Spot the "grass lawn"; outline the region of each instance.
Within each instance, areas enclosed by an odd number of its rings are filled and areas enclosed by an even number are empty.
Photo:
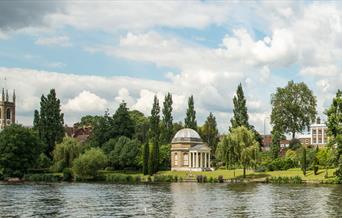
[[[326,179],[324,178],[325,172],[323,169],[318,171],[318,175],[314,175],[313,171],[307,171],[306,176],[304,176],[302,170],[299,168],[295,168],[284,171],[277,171],[261,172],[259,173],[252,170],[247,170],[246,175],[247,173],[247,178],[252,179],[260,179],[265,178],[269,176],[277,177],[281,176],[288,177],[300,176],[304,180],[317,181],[326,180],[333,177],[333,173],[335,172],[335,169],[329,169],[328,174],[329,178]],[[158,172],[159,175],[171,175],[180,177],[185,178],[196,178],[196,175],[204,175],[208,178],[212,177],[216,178],[221,175],[226,179],[241,178],[243,175],[243,170],[239,169],[235,170],[235,177],[234,174],[234,170],[230,170],[218,169],[218,170],[206,172],[191,172],[191,174],[188,172],[163,171]]]

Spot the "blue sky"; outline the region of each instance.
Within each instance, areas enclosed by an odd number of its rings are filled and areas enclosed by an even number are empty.
[[[290,80],[307,83],[317,97],[317,110],[321,115],[338,89],[342,87],[341,65],[342,47],[342,21],[341,4],[332,2],[289,1],[227,2],[191,1],[184,2],[178,1],[127,2],[121,1],[76,2],[2,1],[0,5],[0,78],[7,78],[7,88],[16,89],[18,94],[18,122],[31,125],[33,110],[39,106],[39,95],[47,93],[50,88],[55,88],[61,99],[66,123],[70,125],[86,114],[102,114],[108,108],[113,112],[122,100],[126,101],[130,108],[139,110],[149,115],[154,94],[162,101],[166,92],[172,92],[174,99],[174,116],[176,121],[183,121],[185,114],[187,99],[190,95],[194,94],[198,121],[202,124],[209,112],[213,112],[217,119],[221,133],[228,129],[232,111],[232,98],[239,83],[243,85],[247,99],[250,121],[258,130],[263,131],[263,122],[268,119],[270,112],[270,95],[275,91],[276,87],[283,86]],[[267,132],[272,127],[267,123]]]

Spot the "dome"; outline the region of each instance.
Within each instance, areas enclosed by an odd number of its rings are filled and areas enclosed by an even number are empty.
[[[182,129],[177,132],[172,140],[172,143],[201,143],[202,141],[201,137],[199,135],[195,130],[189,128],[185,128],[183,129]]]

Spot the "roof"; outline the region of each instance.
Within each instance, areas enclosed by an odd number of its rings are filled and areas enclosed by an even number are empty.
[[[201,150],[199,151],[209,151],[212,149],[205,144],[198,144],[188,149],[191,151],[195,150],[197,151]]]
[[[183,129],[182,129],[177,132],[172,140],[172,143],[201,143],[202,141],[201,137],[199,135],[195,130],[189,128],[185,128]]]

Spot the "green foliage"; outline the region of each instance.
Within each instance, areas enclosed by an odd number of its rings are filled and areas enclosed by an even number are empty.
[[[34,132],[34,131],[19,125],[14,124],[7,127],[0,133],[0,170],[2,169],[2,174],[6,177],[21,177],[31,168],[36,166],[37,160],[42,152],[43,148],[42,143]]]
[[[160,130],[159,125],[160,121],[160,117],[159,113],[160,113],[159,101],[157,97],[158,96],[155,96],[153,106],[151,111],[150,124],[150,139],[152,143],[152,148],[150,152],[149,167],[149,174],[151,175],[157,172],[159,168],[159,144]]]
[[[173,134],[171,135],[174,135],[180,130],[184,128],[184,126],[182,122],[177,122],[173,124]]]
[[[230,131],[235,128],[242,126],[245,126],[246,128],[250,128],[250,126],[248,122],[248,115],[246,103],[246,98],[245,100],[244,94],[241,83],[238,86],[236,93],[236,94],[233,99],[234,108],[233,111],[233,117],[231,120],[231,124]]]
[[[244,172],[244,178],[246,175],[246,168],[252,166],[256,166],[256,156],[258,149],[258,142],[255,140],[254,133],[250,130],[243,126],[241,126],[234,129],[231,129],[231,133],[224,137],[223,141],[219,145],[217,151],[217,157],[227,165],[225,166],[229,166],[237,162],[242,165]]]
[[[294,162],[294,163],[297,162],[298,162],[298,157],[297,153],[293,150],[289,149],[290,150],[287,150],[285,155],[285,159],[288,159]]]
[[[280,147],[280,141],[285,138],[281,132],[275,128],[273,128],[272,133],[272,141],[271,148],[272,158],[275,159],[279,157]]]
[[[71,182],[73,178],[73,173],[71,168],[65,168],[63,171],[63,181],[66,181]]]
[[[314,170],[314,175],[317,175],[318,169],[319,169],[318,166],[319,163],[317,155],[319,151],[318,145],[315,150],[313,159],[312,164],[313,172]]]
[[[50,167],[52,163],[52,161],[47,157],[45,153],[41,153],[38,158],[37,162],[36,167],[40,169],[45,169]]]
[[[283,88],[278,87],[276,93],[271,95],[272,112],[271,115],[271,124],[273,124],[275,129],[276,129],[282,133],[291,133],[293,138],[295,138],[295,132],[301,132],[306,127],[308,127],[315,118],[316,114],[316,98],[308,87],[305,83],[294,83],[293,81],[289,81],[287,86]]]
[[[208,143],[209,147],[213,150],[210,151],[214,154],[215,154],[216,149],[219,139],[219,132],[218,132],[216,119],[212,113],[210,111],[210,113],[206,120],[204,125],[200,128],[199,129],[199,133],[204,141]]]
[[[133,168],[137,169],[139,166],[140,150],[140,143],[138,140],[132,139],[127,138],[129,137],[122,136],[117,139],[112,139],[103,145],[103,149],[108,156],[110,165],[112,167],[115,169]]]
[[[145,117],[143,113],[137,110],[132,110],[134,111],[129,111],[130,116],[134,123],[135,128],[133,138],[138,140],[143,143],[145,143],[149,140],[148,139],[149,121],[147,117]]]
[[[148,174],[148,170],[149,154],[150,154],[149,147],[150,147],[149,142],[147,142],[144,144],[143,151],[143,174],[146,175]]]
[[[302,155],[301,164],[301,168],[302,170],[304,175],[306,175],[307,165],[307,160],[306,149],[305,146],[302,150]]]
[[[173,111],[172,105],[173,101],[172,100],[172,96],[169,92],[165,97],[163,104],[162,115],[161,127],[161,131],[160,140],[162,144],[170,144],[173,136],[173,124],[172,109]]]
[[[102,117],[101,116],[97,116],[87,115],[83,117],[82,117],[80,122],[75,124],[74,126],[77,127],[89,126],[94,127],[99,122]]]
[[[141,182],[141,178],[140,176],[136,176],[120,174],[107,174],[105,177],[105,181],[111,183],[137,183]]]
[[[185,121],[185,126],[186,128],[190,128],[197,131],[196,110],[195,112],[194,105],[194,99],[192,95],[191,95],[188,100],[188,108],[186,113],[186,117],[184,123]]]
[[[168,170],[172,167],[170,165],[171,159],[170,161],[171,155],[171,145],[169,144],[165,144],[160,146],[159,155],[159,163],[160,169],[164,170]]]
[[[73,161],[73,165],[72,169],[76,176],[82,179],[94,179],[97,175],[98,170],[102,169],[106,166],[107,162],[107,158],[103,151],[99,148],[90,148],[92,149],[86,151],[85,153],[80,155],[78,158]]]
[[[69,137],[64,137],[63,141],[59,144],[56,145],[54,150],[53,153],[54,168],[55,170],[60,172],[61,171],[65,168],[71,168],[73,160],[77,158],[83,151],[83,147],[76,139]]]
[[[289,148],[293,150],[296,150],[302,147],[301,143],[299,139],[291,139],[289,143]]]
[[[257,167],[257,171],[259,172],[272,171],[277,171],[281,170],[281,171],[290,169],[298,166],[297,161],[292,160],[291,158],[278,158],[271,161],[267,161],[262,163]]]
[[[303,182],[301,177],[300,176],[288,177],[284,177],[280,176],[278,177],[267,177],[266,180],[267,183],[284,184],[301,184]]]
[[[321,148],[317,153],[317,158],[319,165],[323,167],[325,170],[325,177],[328,177],[328,168],[332,166],[333,166],[334,163],[336,159],[335,158],[335,154],[333,149],[331,148]]]
[[[40,105],[40,114],[35,110],[35,119],[34,128],[38,130],[39,136],[46,146],[46,150],[45,154],[50,158],[52,158],[52,152],[54,149],[56,143],[60,143],[64,136],[64,116],[61,112],[61,107],[60,100],[56,97],[56,93],[54,89],[51,89],[49,94],[46,97],[42,94]],[[37,117],[39,114],[39,118]]]
[[[125,102],[122,102],[119,106],[119,108],[118,108],[113,116],[111,128],[112,128],[111,135],[112,139],[113,138],[120,136],[125,136],[129,138],[133,137],[135,133],[134,131],[135,131],[134,121],[132,120]]]
[[[89,142],[90,143],[92,147],[100,147],[111,138],[111,133],[112,125],[111,127],[112,122],[112,118],[109,115],[108,111],[105,111],[105,112],[104,116],[99,117],[93,125],[94,125],[93,128],[92,133],[90,137]]]

